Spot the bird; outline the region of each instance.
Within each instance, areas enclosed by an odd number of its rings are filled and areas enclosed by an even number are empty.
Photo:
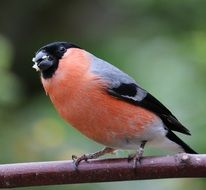
[[[133,159],[135,165],[139,162],[143,155],[145,144],[154,145],[161,148],[175,149],[178,152],[183,152],[191,154],[196,154],[198,153],[189,146],[173,132],[178,132],[187,135],[191,135],[189,130],[181,124],[181,122],[158,100],[142,87],[131,77],[127,74],[111,64],[99,58],[71,42],[57,41],[45,45],[38,50],[32,60],[34,63],[33,68],[40,72],[40,76],[43,87],[57,111],[63,119],[83,134],[89,138],[104,146],[104,148],[94,153],[84,154],[78,157],[74,154],[72,157],[77,168],[80,162],[98,158],[103,155],[111,153],[119,149],[126,150],[132,150],[135,152],[127,157],[129,160]]]

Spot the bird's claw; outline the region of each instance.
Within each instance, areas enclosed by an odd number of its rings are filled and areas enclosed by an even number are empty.
[[[128,163],[129,162],[133,160],[133,168],[136,168],[137,167],[137,163],[141,164],[141,158],[143,157],[138,154],[130,154],[127,159],[128,159]]]
[[[81,161],[86,161],[87,162],[89,158],[89,156],[85,154],[79,157],[75,156],[77,155],[72,155],[72,159],[74,163],[76,169],[77,167],[78,169],[78,165],[79,165]]]
[[[141,164],[141,160],[143,155],[144,149],[144,147],[147,141],[142,141],[140,145],[137,149],[135,154],[130,154],[128,157],[128,162],[132,160],[133,160],[133,168],[136,168],[137,167],[137,163]]]
[[[114,150],[114,149],[109,147],[105,147],[105,148],[101,150],[94,153],[86,154],[83,155],[79,157],[75,156],[77,155],[72,155],[72,159],[74,163],[76,169],[77,169],[79,164],[80,164],[81,161],[86,161],[87,163],[88,159],[95,159],[103,155],[108,153],[112,153]]]

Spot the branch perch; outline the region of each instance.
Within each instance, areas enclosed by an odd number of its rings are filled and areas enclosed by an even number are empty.
[[[195,155],[187,154],[183,153],[172,156],[152,157],[146,157],[142,158],[141,162],[134,170],[133,165],[133,161],[128,163],[127,159],[123,158],[119,159],[114,159],[94,160],[87,162],[83,162],[78,166],[78,170],[75,169],[72,161],[60,161],[40,162],[26,163],[8,164],[0,165],[0,188],[24,187],[31,186],[49,185],[66,184],[84,183],[99,182],[120,181],[127,180],[150,179],[171,178],[194,177],[206,177],[206,155]]]

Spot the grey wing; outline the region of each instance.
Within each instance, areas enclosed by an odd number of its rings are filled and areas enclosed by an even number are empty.
[[[138,85],[136,81],[128,75],[109,63],[98,58],[92,55],[91,72],[95,73],[104,78],[104,80],[107,80],[109,85],[107,90],[109,94],[115,97],[128,102],[142,107],[151,111],[160,117],[168,129],[171,130],[177,131],[185,134],[190,135],[190,134],[189,130],[182,125],[178,120],[165,106],[149,93]]]
[[[118,93],[119,92],[123,97],[135,100],[135,101],[139,101],[143,100],[146,96],[147,95],[147,91],[146,91],[140,87],[134,79],[116,67],[107,62],[92,55],[93,60],[92,61],[91,71],[101,76],[106,80],[108,81],[109,87],[108,91],[112,91],[111,92],[116,89],[116,93]]]

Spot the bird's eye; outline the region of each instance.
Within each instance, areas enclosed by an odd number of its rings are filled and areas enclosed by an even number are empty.
[[[60,46],[59,49],[60,52],[66,52],[66,48],[64,46]]]

